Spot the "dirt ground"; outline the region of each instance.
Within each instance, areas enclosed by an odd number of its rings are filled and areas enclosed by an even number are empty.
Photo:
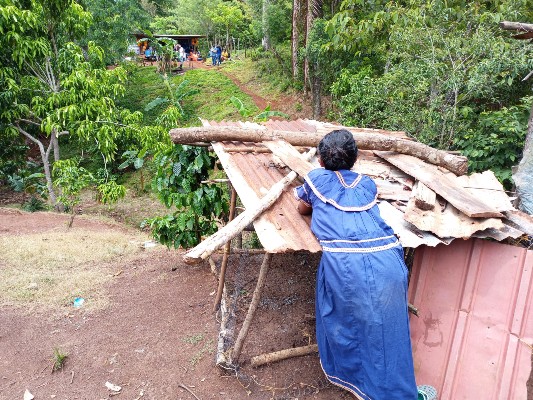
[[[242,351],[240,369],[233,371],[222,371],[214,365],[220,324],[217,315],[212,311],[217,282],[208,263],[192,266],[182,263],[179,251],[156,246],[141,251],[136,255],[91,268],[105,268],[113,277],[102,291],[108,299],[108,307],[92,310],[88,307],[74,308],[71,303],[55,308],[27,307],[23,305],[0,305],[0,400],[22,399],[26,389],[37,399],[190,399],[348,399],[349,395],[325,381],[316,353],[253,369],[248,362],[253,355],[314,343],[314,277],[318,257],[306,253],[274,256],[259,307]],[[228,286],[237,297],[235,336],[240,328],[252,296],[262,258],[260,254],[236,254],[231,257],[228,269]],[[68,216],[54,213],[26,213],[14,209],[0,208],[0,235],[18,235],[64,229]],[[116,230],[125,234],[131,229],[118,224],[78,216],[73,224],[77,227],[93,231]],[[63,369],[52,373],[52,359],[54,348],[68,354]],[[121,386],[121,391],[117,393],[105,387],[106,382]],[[0,254],[0,269],[4,265]],[[221,256],[214,258],[219,265]]]

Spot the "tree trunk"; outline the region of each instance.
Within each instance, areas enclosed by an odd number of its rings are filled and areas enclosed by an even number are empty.
[[[309,43],[309,38],[312,25],[314,17],[313,14],[313,0],[307,0],[306,14],[305,35],[305,46],[307,50]],[[309,61],[307,53],[304,58],[304,64],[303,71],[304,75],[303,90],[305,96],[307,96],[310,84],[309,77],[310,72],[309,69]]]
[[[299,36],[299,29],[300,7],[300,0],[293,0],[292,26],[291,43],[292,69],[292,73],[293,79],[295,82],[298,78],[298,58]]]
[[[60,151],[59,144],[58,133],[56,129],[54,128],[52,131],[51,137],[50,139],[52,143],[54,156],[54,161],[58,161],[60,158]]]
[[[17,125],[16,128],[20,133],[38,146],[41,155],[45,177],[47,184],[48,193],[53,207],[58,209],[57,198],[53,188],[53,184],[51,171],[50,167],[49,158],[52,147],[52,139],[47,149],[45,150],[43,143],[37,139]]]
[[[319,68],[319,64],[317,61],[313,63],[311,85],[312,100],[313,108],[313,119],[319,119],[322,113],[321,94],[321,81]]]
[[[269,0],[262,0],[262,24],[263,34],[262,45],[265,51],[269,50],[271,46],[270,31],[270,29],[268,21],[268,16]]]
[[[532,106],[528,122],[528,128],[524,145],[522,158],[515,173],[513,174],[513,178],[516,188],[518,196],[518,208],[522,211],[533,216],[533,104]]]
[[[170,131],[171,140],[175,143],[182,144],[196,144],[200,142],[240,141],[245,142],[258,142],[282,139],[295,146],[301,146],[316,147],[326,132],[299,132],[275,130],[253,129],[234,127],[192,127],[188,128],[177,128]],[[468,164],[467,158],[436,149],[421,143],[386,135],[387,131],[358,128],[349,128],[360,149],[394,151],[398,153],[412,155],[432,164],[444,167],[458,175],[462,175],[467,172]]]

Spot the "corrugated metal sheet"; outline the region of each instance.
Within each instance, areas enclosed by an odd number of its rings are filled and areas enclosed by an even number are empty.
[[[272,153],[257,153],[231,152],[231,147],[242,147],[242,143],[221,142],[212,144],[214,149],[245,208],[252,208],[266,193],[274,184],[282,179],[291,171],[286,168],[280,168],[273,164]],[[292,190],[288,190],[279,198],[277,202],[253,222],[257,234],[263,246],[268,252],[277,253],[289,251],[308,250],[312,252],[317,252],[321,250],[319,244],[309,228],[310,222],[310,216],[302,217],[296,209],[297,203],[292,194]],[[254,144],[247,144],[248,147],[259,147]],[[299,183],[293,183],[292,187],[296,187]]]
[[[417,250],[410,283],[409,301],[419,309],[420,317],[411,316],[411,326],[417,383],[431,385],[438,389],[439,400],[527,400],[526,384],[531,374],[533,336],[533,315],[531,311],[533,292],[533,251],[485,240],[472,239],[467,241],[455,241],[448,246],[440,245],[434,248],[423,247]]]

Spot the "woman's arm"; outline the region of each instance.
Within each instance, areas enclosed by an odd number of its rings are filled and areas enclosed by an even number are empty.
[[[312,207],[301,201],[298,202],[298,206],[297,208],[300,214],[304,215],[308,215],[312,213]]]

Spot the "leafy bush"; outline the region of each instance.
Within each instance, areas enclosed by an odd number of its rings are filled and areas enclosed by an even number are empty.
[[[152,232],[153,237],[161,243],[175,248],[196,246],[200,241],[203,235],[209,235],[217,231],[217,220],[225,218],[228,212],[228,202],[221,187],[216,185],[203,184],[202,181],[208,179],[210,171],[214,165],[214,157],[210,156],[206,149],[188,146],[176,145],[155,155],[154,160],[157,170],[152,183],[153,190],[157,193],[159,198],[168,208],[175,207],[176,211],[170,215],[151,218],[145,220],[141,227],[149,226]]]
[[[32,212],[43,211],[47,210],[48,208],[45,202],[41,199],[35,196],[31,196],[31,198],[24,203],[22,207],[22,209],[28,212]]]
[[[492,170],[506,188],[510,189],[512,185],[511,167],[517,164],[521,156],[527,129],[527,122],[533,97],[526,97],[519,106],[504,107],[500,110],[481,113],[478,120],[479,129],[471,129],[463,136],[455,140],[454,147],[461,150],[462,154],[468,157],[471,171],[477,171]],[[469,113],[468,109],[463,109],[463,113]]]

